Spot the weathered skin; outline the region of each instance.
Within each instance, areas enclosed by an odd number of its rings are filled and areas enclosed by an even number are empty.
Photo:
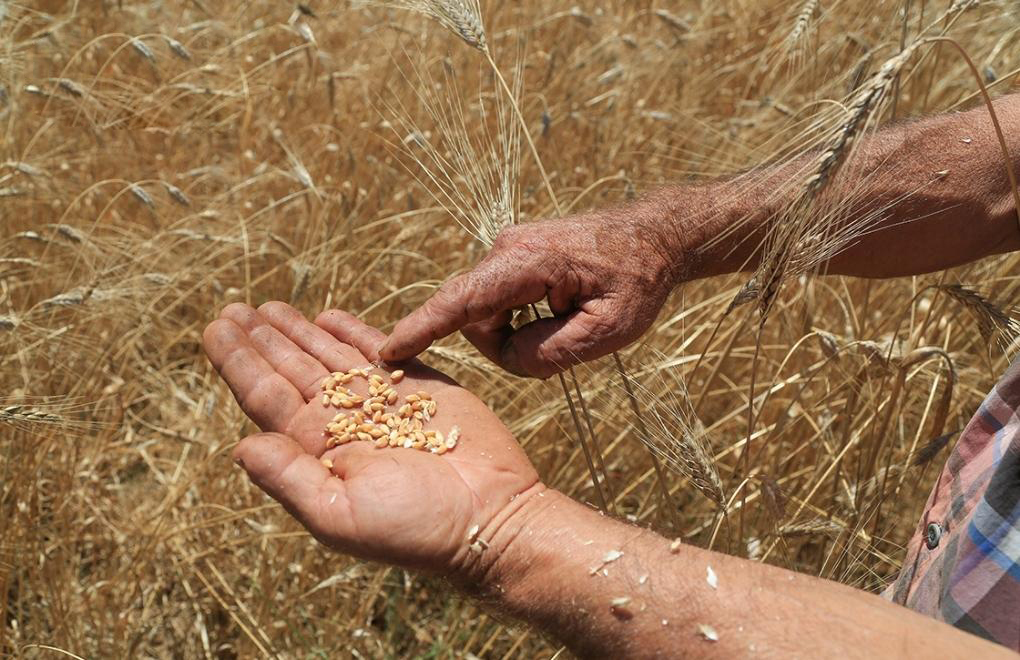
[[[441,457],[409,449],[376,450],[367,443],[353,443],[326,452],[322,430],[334,413],[317,401],[318,385],[329,371],[346,370],[380,358],[407,361],[438,339],[460,329],[488,356],[514,372],[543,377],[579,360],[592,359],[628,344],[648,328],[671,289],[678,282],[753,265],[755,239],[771,211],[761,201],[783,167],[763,174],[761,188],[728,195],[724,185],[663,191],[634,206],[505,231],[490,256],[474,271],[445,285],[426,305],[400,322],[390,338],[341,311],[326,312],[312,324],[283,302],[255,309],[233,304],[205,332],[206,351],[246,412],[265,432],[242,440],[235,455],[257,485],[279,501],[325,545],[359,557],[443,574],[467,591],[559,639],[579,655],[594,657],[1013,657],[1004,649],[849,587],[686,546],[671,552],[669,542],[651,532],[608,519],[546,487],[511,434],[484,404],[441,374],[413,360],[399,389],[428,389],[440,406],[434,422],[441,431],[458,424],[465,432],[457,450]],[[882,208],[881,230],[865,236],[829,262],[829,272],[877,277],[926,272],[1020,248],[1020,233],[1001,155],[986,114],[981,110],[896,127],[863,144],[861,158],[868,172],[895,164],[868,183],[858,213]],[[558,318],[533,322],[516,331],[509,326],[511,309],[547,298]],[[1020,97],[1012,96],[997,103],[1013,154],[1020,154]],[[725,241],[707,242],[749,216]],[[924,192],[888,208],[889,202],[923,186]],[[324,455],[334,460],[330,471],[318,459]],[[476,525],[481,544],[470,550]],[[714,587],[707,578],[709,566],[718,578]],[[933,181],[932,171],[949,171]]]

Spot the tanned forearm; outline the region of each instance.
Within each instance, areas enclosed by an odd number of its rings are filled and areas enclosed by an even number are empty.
[[[843,203],[848,211],[838,223],[870,216],[868,231],[849,242],[839,254],[819,266],[826,273],[878,278],[929,273],[1020,248],[1020,230],[1005,157],[985,105],[967,112],[948,114],[892,126],[860,141],[853,163],[844,167],[819,200],[824,203]],[[696,187],[658,191],[632,210],[654,221],[671,224],[671,248],[681,266],[677,277],[681,281],[755,268],[758,246],[768,222],[784,222],[783,212],[800,190],[783,184],[810,173],[819,155],[810,153],[797,161],[748,173],[737,180]],[[997,100],[994,105],[1011,155],[1013,171],[1020,171],[1020,93]],[[842,199],[853,190],[852,202]]]
[[[500,609],[544,631],[582,657],[646,658],[661,657],[927,657],[1012,657],[1005,649],[870,595],[842,585],[684,545],[673,544],[654,533],[609,519],[553,490],[534,491],[489,538],[482,554],[488,565],[478,589]]]

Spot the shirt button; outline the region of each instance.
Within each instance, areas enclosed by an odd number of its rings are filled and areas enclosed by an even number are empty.
[[[927,548],[930,550],[937,548],[941,539],[943,532],[942,526],[937,523],[929,523],[926,529],[925,540]]]

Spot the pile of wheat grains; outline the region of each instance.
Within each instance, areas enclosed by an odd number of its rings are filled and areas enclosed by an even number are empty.
[[[403,381],[404,373],[401,369],[389,374],[389,382],[380,374],[368,367],[351,369],[345,372],[334,372],[322,381],[322,403],[324,407],[332,407],[352,411],[338,413],[325,429],[328,449],[359,440],[372,443],[377,448],[397,447],[422,450],[441,455],[456,448],[461,431],[456,425],[446,434],[426,427],[439,408],[429,392],[421,391],[404,396],[402,400],[394,386]],[[361,396],[348,387],[357,378],[368,380],[368,396]],[[322,461],[330,467],[331,460],[327,458]]]

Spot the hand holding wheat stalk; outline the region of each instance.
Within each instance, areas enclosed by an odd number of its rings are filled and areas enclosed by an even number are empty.
[[[542,244],[536,251],[521,243],[515,244],[506,222],[502,213],[515,208],[511,192],[517,187],[516,138],[523,134],[557,216],[562,217],[563,211],[519,105],[520,90],[511,88],[492,55],[477,0],[437,0],[422,2],[381,3],[411,9],[430,16],[484,55],[511,109],[512,130],[501,124],[503,152],[515,154],[490,167],[500,182],[492,191],[490,177],[477,175],[478,163],[492,163],[492,159],[477,159],[472,143],[459,131],[454,131],[454,162],[465,164],[455,182],[445,168],[449,155],[439,156],[431,146],[425,150],[433,167],[424,167],[431,182],[439,185],[437,200],[473,229],[482,242],[496,248],[478,269],[446,284],[426,305],[396,326],[393,339],[380,350],[385,359],[398,361],[421,353],[435,339],[459,330],[486,356],[517,375],[559,378],[602,508],[608,508],[590,455],[593,449],[603,474],[606,470],[590,415],[572,366],[614,352],[614,361],[643,442],[648,448],[668,510],[676,521],[664,472],[651,442],[631,381],[616,350],[633,342],[649,327],[671,287],[675,266],[667,259],[654,261],[664,237],[651,225],[641,223],[610,229],[618,238],[605,255],[604,241],[593,238],[607,233],[606,223],[594,218],[587,227],[563,222],[548,225],[549,237],[532,229],[527,240]],[[577,268],[573,273],[549,271],[556,266],[542,255],[548,245],[558,245],[571,253],[593,252],[592,268]],[[521,331],[512,331],[512,310],[529,305],[537,318],[535,304],[548,297],[555,313],[571,314],[565,318],[536,320]],[[592,448],[587,446],[564,374],[566,368],[584,418]],[[479,204],[464,199],[457,183],[464,181]],[[630,271],[620,263],[624,254],[637,261]],[[629,308],[609,305],[610,300],[638,302]],[[572,246],[566,236],[575,237],[583,244]],[[588,300],[575,311],[570,308],[581,299]],[[507,135],[514,146],[507,149]]]

